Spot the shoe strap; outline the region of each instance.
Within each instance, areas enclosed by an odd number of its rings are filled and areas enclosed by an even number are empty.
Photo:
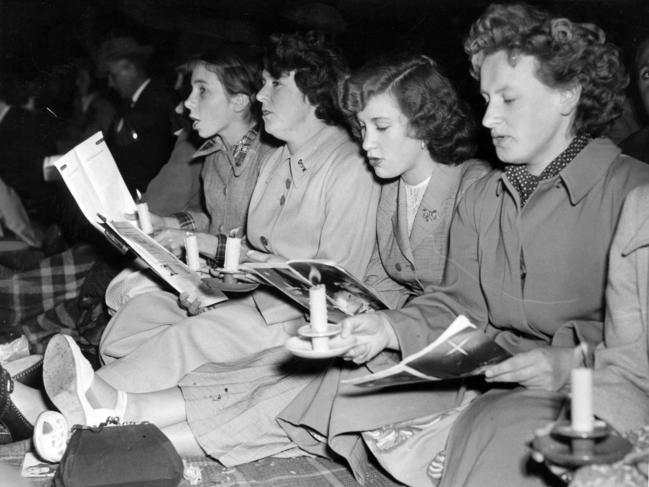
[[[14,384],[10,374],[0,365],[0,418],[4,417],[11,405],[12,404],[10,396],[14,389]]]

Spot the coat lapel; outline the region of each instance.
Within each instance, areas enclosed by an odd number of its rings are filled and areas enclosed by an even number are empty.
[[[414,257],[408,233],[407,222],[407,204],[405,190],[401,181],[400,180],[397,186],[398,187],[397,208],[393,215],[393,232],[400,249],[402,253],[411,264],[414,265]]]
[[[426,238],[431,236],[440,228],[444,232],[444,225],[441,225],[448,209],[447,206],[453,207],[455,203],[455,196],[458,190],[461,172],[461,166],[440,166],[433,174],[417,212],[413,226],[412,233],[409,240],[411,249],[414,251],[419,247]]]

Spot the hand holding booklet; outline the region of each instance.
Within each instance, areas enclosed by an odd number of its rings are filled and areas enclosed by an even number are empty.
[[[197,299],[202,307],[207,307],[227,299],[223,293],[204,284],[199,274],[190,270],[188,266],[156,241],[137,227],[136,220],[127,220],[125,215],[136,215],[136,205],[126,186],[101,132],[97,132],[57,160],[54,164],[84,215],[91,224],[105,235],[107,239],[122,251],[131,250],[149,266],[159,277],[179,294],[188,293],[190,300]]]
[[[387,387],[402,384],[467,377],[480,374],[485,366],[498,363],[510,357],[510,354],[469,321],[465,316],[459,315],[436,340],[418,352],[407,357],[396,365],[376,373],[344,381],[345,383],[364,387]]]

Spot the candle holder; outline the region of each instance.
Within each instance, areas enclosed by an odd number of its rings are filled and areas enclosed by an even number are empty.
[[[591,431],[578,431],[573,428],[570,422],[566,421],[559,422],[551,429],[549,433],[537,434],[532,442],[532,448],[542,454],[546,462],[562,467],[575,468],[592,464],[606,464],[615,462],[621,459],[631,450],[632,446],[630,442],[613,432],[609,425],[603,421],[596,420]]]

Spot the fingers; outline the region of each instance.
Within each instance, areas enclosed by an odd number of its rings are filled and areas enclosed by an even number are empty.
[[[270,254],[265,253],[255,250],[249,250],[246,254],[248,258],[254,262],[266,262],[270,259]]]
[[[371,345],[368,343],[360,343],[351,348],[343,357],[343,359],[348,361],[352,361],[357,364],[361,364],[367,362],[370,357]]]

